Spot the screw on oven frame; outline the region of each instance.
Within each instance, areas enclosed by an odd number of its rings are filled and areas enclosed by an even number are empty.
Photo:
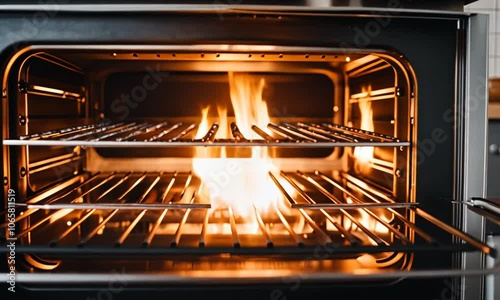
[[[28,83],[26,81],[22,80],[21,79],[18,83],[18,90],[22,93],[27,93],[28,89]]]
[[[26,175],[26,169],[25,167],[21,167],[20,171],[20,175],[23,179]]]
[[[404,93],[402,88],[400,87],[396,87],[395,90],[396,96],[400,97],[405,95],[404,94]]]
[[[404,175],[404,170],[398,169],[396,169],[395,173],[396,177],[400,178],[401,177]]]
[[[19,123],[21,126],[25,126],[27,122],[27,120],[26,116],[23,115],[19,115]]]
[[[6,186],[8,185],[8,177],[5,176],[3,179],[3,183],[5,187]]]
[[[496,144],[490,144],[489,147],[489,153],[493,155],[500,155],[500,146]]]

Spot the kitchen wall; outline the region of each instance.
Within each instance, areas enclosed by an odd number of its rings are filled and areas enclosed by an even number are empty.
[[[479,0],[477,1],[465,6],[464,10],[467,12],[474,12],[488,14],[490,15],[489,22],[490,22],[489,33],[489,71],[490,77],[495,77],[500,78],[500,0]]]

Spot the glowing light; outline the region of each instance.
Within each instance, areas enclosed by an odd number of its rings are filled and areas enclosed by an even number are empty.
[[[365,98],[360,98],[358,102],[361,116],[361,123],[360,128],[364,130],[370,131],[374,131],[373,112],[371,105],[371,101]],[[374,147],[356,147],[354,151],[354,156],[357,158],[358,162],[366,164],[370,162],[373,157]],[[362,88],[362,93],[366,93],[367,97],[369,97],[371,92],[371,86],[368,86],[368,89]]]
[[[358,220],[361,224],[370,230],[374,232],[386,234],[389,232],[389,229],[381,223],[367,213],[366,211],[362,210],[357,210],[360,214],[360,216]],[[383,220],[387,222],[389,221],[384,214],[379,214],[379,217]],[[372,243],[376,244],[376,243],[372,241]]]
[[[72,224],[72,222],[70,221],[68,221],[66,222],[67,226],[71,226]]]
[[[358,209],[356,213],[359,214],[357,219],[361,225],[365,227],[369,230],[373,232],[384,234],[389,233],[389,229],[381,223],[371,216],[365,211],[362,209]],[[381,213],[375,210],[374,211],[380,218],[386,222],[390,222],[390,218],[384,213]],[[354,223],[347,219],[344,221],[344,225],[348,228],[352,228],[356,229],[358,227]],[[355,203],[350,197],[347,197],[346,200],[347,203]],[[376,245],[376,243],[370,239],[367,239],[371,244]]]

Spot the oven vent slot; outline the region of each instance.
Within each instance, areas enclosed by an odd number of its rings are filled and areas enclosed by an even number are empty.
[[[148,147],[201,146],[269,146],[292,147],[313,147],[317,148],[326,147],[361,146],[403,147],[410,146],[410,142],[401,140],[395,137],[383,134],[326,122],[282,122],[278,124],[271,123],[267,124],[267,132],[255,125],[252,126],[253,131],[261,137],[260,139],[248,139],[239,131],[238,126],[233,121],[230,125],[233,138],[221,139],[215,138],[219,125],[215,121],[203,137],[196,139],[193,135],[199,124],[190,122],[126,122],[113,124],[95,124],[64,128],[22,136],[18,139],[3,140],[5,145],[42,146],[78,146],[101,147]]]

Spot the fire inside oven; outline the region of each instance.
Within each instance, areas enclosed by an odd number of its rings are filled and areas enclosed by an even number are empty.
[[[416,217],[447,230],[446,226],[416,206],[413,187],[414,175],[415,79],[407,62],[385,52],[351,52],[330,50],[262,48],[257,51],[194,51],[188,48],[175,51],[58,49],[30,52],[18,59],[18,102],[17,139],[4,142],[15,147],[23,172],[18,186],[25,186],[26,208],[15,220],[22,227],[16,237],[29,246],[45,245],[53,250],[28,259],[38,269],[62,269],[89,262],[59,258],[58,249],[75,249],[75,254],[84,254],[85,249],[107,249],[116,255],[138,252],[162,254],[163,264],[157,264],[160,271],[196,270],[216,273],[213,269],[238,272],[230,276],[250,276],[257,270],[288,274],[307,267],[303,257],[313,257],[315,271],[345,271],[382,268],[409,269],[412,263],[412,252],[422,244],[434,245],[435,239],[413,223]]]

